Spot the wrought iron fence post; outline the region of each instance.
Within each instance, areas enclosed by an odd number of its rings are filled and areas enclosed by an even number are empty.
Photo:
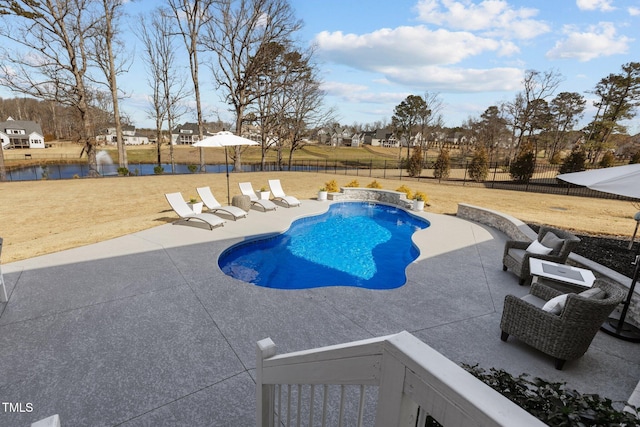
[[[466,180],[468,165],[468,160],[465,164],[464,174],[463,181],[463,186],[467,185],[466,184]]]
[[[494,165],[494,172],[493,176],[492,187],[490,188],[495,188],[496,174],[497,174],[498,162],[496,161]]]

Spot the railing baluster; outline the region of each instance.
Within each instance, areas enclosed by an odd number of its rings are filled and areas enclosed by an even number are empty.
[[[418,420],[416,425],[419,426],[424,426],[426,423],[427,418],[427,414],[425,410],[421,407],[419,409],[418,415],[419,414]]]
[[[344,410],[345,390],[345,386],[341,384],[340,391],[340,399],[339,414],[338,427],[342,427],[343,425],[343,414]]]
[[[287,399],[287,427],[290,427],[291,417],[291,384],[287,385],[287,394],[288,392]]]
[[[362,427],[363,425],[364,408],[365,400],[365,392],[366,390],[364,385],[360,385],[360,398],[358,410],[358,424],[357,422],[358,427]]]
[[[282,385],[278,383],[277,388],[278,392],[277,399],[277,412],[278,414],[277,419],[278,423],[275,423],[275,416],[274,419],[274,424],[272,425],[276,426],[280,425],[282,421],[282,411],[281,413],[282,407],[281,408],[282,402]]]
[[[312,384],[310,387],[310,396],[309,400],[310,404],[309,413],[309,427],[313,427],[314,406],[315,385]]]
[[[329,387],[326,383],[323,388],[324,388],[323,400],[322,411],[322,427],[326,427],[326,419],[327,411],[328,395]]]
[[[301,427],[302,412],[301,414],[302,394],[302,385],[298,383],[297,388],[297,427]]]

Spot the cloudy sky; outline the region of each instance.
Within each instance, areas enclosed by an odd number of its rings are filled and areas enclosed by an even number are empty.
[[[335,107],[341,124],[366,123],[390,120],[394,107],[410,94],[423,95],[426,91],[439,94],[444,106],[443,115],[447,126],[457,126],[470,117],[477,117],[489,106],[512,100],[522,86],[523,75],[527,69],[542,71],[554,70],[564,76],[559,91],[579,92],[592,101],[589,92],[601,78],[620,71],[622,64],[640,60],[640,0],[357,0],[290,0],[296,14],[305,24],[299,36],[304,44],[315,44],[328,106]],[[153,122],[146,115],[149,91],[143,62],[140,58],[143,49],[131,30],[127,46],[132,49],[132,64],[129,74],[120,77],[120,85],[129,93],[123,107],[138,127],[153,127]],[[208,121],[218,117],[233,122],[233,116],[223,104],[207,76],[210,72],[206,66],[201,68],[202,89]],[[129,28],[136,25],[138,14],[148,12],[160,3],[155,0],[141,0],[127,4],[130,19]],[[631,132],[640,132],[640,121],[629,123]],[[584,122],[592,118],[594,110],[589,107]]]
[[[427,91],[439,93],[444,102],[446,125],[457,126],[468,117],[478,116],[490,105],[512,100],[516,92],[522,89],[522,80],[525,70],[532,69],[540,71],[557,70],[564,78],[559,91],[576,91],[591,99],[588,93],[601,78],[620,71],[621,65],[633,61],[640,61],[640,1],[594,0],[524,1],[489,0],[485,1],[457,0],[410,0],[353,2],[347,7],[339,0],[294,0],[293,5],[306,24],[304,36],[317,44],[324,72],[325,88],[332,103],[338,106],[344,123],[365,123],[391,117],[394,106],[410,94],[420,95]],[[640,128],[636,120],[633,126],[637,132]]]

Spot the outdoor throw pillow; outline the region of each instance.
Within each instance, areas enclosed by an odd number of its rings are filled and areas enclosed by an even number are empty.
[[[553,314],[560,315],[565,306],[568,294],[563,294],[553,298],[546,302],[542,309]]]
[[[543,238],[540,243],[546,247],[551,248],[553,254],[558,254],[564,244],[564,240],[560,238],[552,232],[547,232]]]
[[[535,240],[527,247],[526,252],[539,255],[546,255],[550,253],[553,249],[545,246],[541,244],[538,240]]]

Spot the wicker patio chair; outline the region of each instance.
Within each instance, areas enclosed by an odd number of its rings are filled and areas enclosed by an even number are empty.
[[[503,271],[509,269],[519,277],[519,284],[523,285],[531,279],[530,271],[529,258],[533,257],[557,263],[564,264],[572,250],[581,240],[576,236],[569,232],[545,226],[541,226],[538,235],[537,240],[547,247],[553,247],[552,252],[547,255],[533,254],[526,251],[531,242],[508,240],[505,244],[503,258]]]
[[[556,314],[543,310],[542,306],[551,299],[563,293],[540,283],[533,283],[529,294],[522,298],[511,295],[505,296],[504,307],[501,323],[501,341],[506,341],[510,335],[555,358],[555,368],[561,370],[566,360],[574,360],[582,356],[587,350],[600,327],[619,303],[623,301],[625,296],[623,291],[605,279],[597,279],[592,287],[604,290],[604,298],[586,297],[581,294],[568,293],[565,305],[560,314]]]

